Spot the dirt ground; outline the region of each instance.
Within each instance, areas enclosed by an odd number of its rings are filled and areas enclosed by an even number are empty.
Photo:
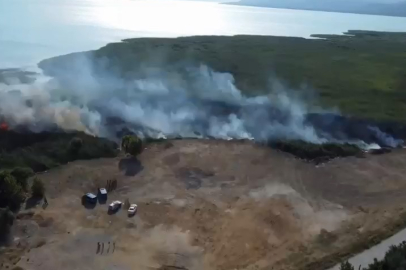
[[[235,142],[200,140],[183,140],[150,145],[138,159],[127,157],[74,162],[39,175],[46,184],[49,205],[45,208],[27,204],[27,209],[20,213],[14,227],[12,248],[2,249],[1,269],[12,269],[17,266],[31,270],[112,269],[187,269],[191,270],[210,269],[306,269],[322,269],[347,253],[360,243],[369,243],[398,226],[404,217],[406,198],[406,150],[400,149],[386,155],[339,159],[318,166],[294,158],[290,155],[256,145],[250,142]],[[87,192],[96,192],[98,187],[104,187],[108,179],[117,179],[118,188],[108,194],[108,203],[116,199],[138,204],[138,213],[133,217],[128,217],[125,208],[112,215],[107,212],[107,204],[97,204],[94,208],[84,207],[81,203],[81,196]]]

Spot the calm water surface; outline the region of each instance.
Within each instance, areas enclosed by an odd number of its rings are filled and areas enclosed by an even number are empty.
[[[162,0],[0,0],[0,67],[21,67],[34,65],[42,59],[72,52],[99,48],[107,43],[130,37],[170,37],[196,35],[224,35],[247,34],[293,36],[308,37],[312,34],[339,34],[349,29],[396,31],[406,31],[406,18],[304,11],[248,7],[211,3]]]

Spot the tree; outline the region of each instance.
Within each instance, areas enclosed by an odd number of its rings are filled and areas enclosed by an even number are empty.
[[[10,231],[10,229],[14,222],[14,214],[8,209],[10,208],[0,208],[0,240],[6,240],[3,238],[7,237]]]
[[[128,135],[123,137],[121,147],[122,145],[122,148],[125,152],[134,156],[136,156],[141,153],[142,153],[143,149],[143,144],[142,140],[138,137],[134,135]]]
[[[34,178],[33,183],[31,187],[32,196],[38,198],[43,198],[45,193],[45,187],[42,181],[38,178]]]
[[[8,207],[12,210],[17,210],[22,202],[25,200],[25,194],[21,186],[13,176],[9,172],[5,171],[0,171],[0,207]]]
[[[343,262],[342,262],[340,266],[340,270],[355,270],[353,266],[347,261]]]
[[[83,146],[83,142],[81,138],[77,137],[74,137],[69,143],[69,144],[68,148],[70,153],[77,154],[82,147]]]
[[[27,191],[28,189],[28,178],[34,175],[34,173],[32,169],[27,167],[18,167],[14,169],[9,173],[16,179],[16,180],[19,185],[21,186],[24,191]]]

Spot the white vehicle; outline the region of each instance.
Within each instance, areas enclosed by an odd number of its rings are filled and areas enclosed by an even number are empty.
[[[109,211],[115,211],[119,209],[122,205],[122,202],[120,201],[114,201],[110,204],[109,205]]]
[[[128,210],[128,214],[130,215],[134,215],[137,211],[137,204],[131,204]]]

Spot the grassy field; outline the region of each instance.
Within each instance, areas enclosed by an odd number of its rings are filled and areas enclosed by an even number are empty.
[[[394,120],[406,122],[406,50],[406,33],[396,33],[349,31],[347,35],[340,36],[328,35],[319,35],[314,39],[266,36],[235,36],[231,37],[213,36],[205,36],[174,38],[154,38],[128,39],[123,42],[110,44],[94,52],[97,58],[107,58],[110,68],[126,77],[142,74],[142,70],[145,66],[154,67],[165,67],[182,70],[185,64],[206,64],[215,70],[221,72],[229,72],[235,76],[237,87],[250,96],[269,92],[269,81],[275,77],[294,89],[314,89],[318,98],[317,102],[325,107],[337,107],[346,114],[382,120]],[[47,70],[46,61],[39,65]],[[63,56],[59,60],[66,60]]]

